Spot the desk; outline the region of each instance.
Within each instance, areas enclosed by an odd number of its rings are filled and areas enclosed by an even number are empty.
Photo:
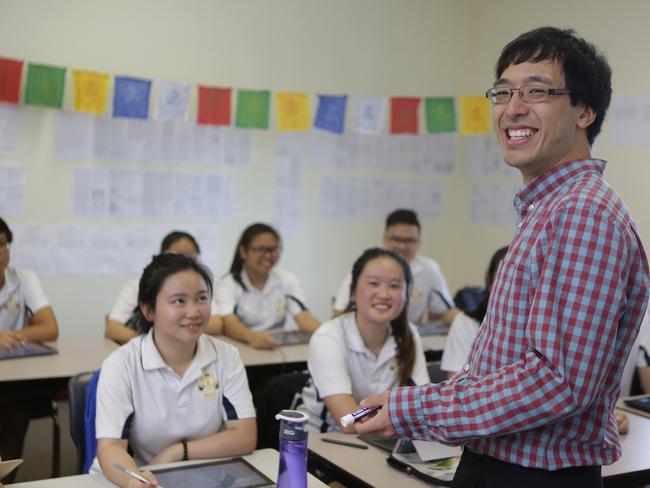
[[[366,444],[352,435],[335,432],[309,436],[309,455],[317,464],[341,477],[341,482],[355,486],[398,486],[402,488],[418,488],[430,485],[390,467],[386,462],[388,452],[368,444],[368,450],[363,450],[321,442],[321,438],[325,437]],[[602,471],[605,488],[611,488],[637,486],[650,483],[650,419],[629,413],[629,434],[621,436],[622,456],[617,462],[603,467]]]
[[[69,378],[79,373],[99,369],[103,360],[112,352],[119,347],[116,343],[105,338],[97,339],[73,340],[62,340],[46,343],[58,350],[58,355],[40,356],[28,358],[10,359],[0,361],[0,382],[43,380]]]
[[[19,488],[116,488],[114,484],[101,475],[80,475],[68,477],[58,478],[14,484],[8,486]],[[279,456],[278,452],[272,449],[264,449],[256,451],[249,455],[243,457],[273,481],[277,480]],[[308,475],[308,486],[311,488],[322,488],[327,486],[311,475]],[[177,465],[182,463],[173,463],[159,466],[160,467],[167,467]],[[197,461],[189,461],[189,463],[207,461],[205,460]]]

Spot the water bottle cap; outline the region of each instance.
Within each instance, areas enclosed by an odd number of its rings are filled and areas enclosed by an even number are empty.
[[[306,413],[294,410],[283,410],[277,414],[276,413],[275,419],[285,421],[297,423],[303,423],[308,421],[310,419]]]

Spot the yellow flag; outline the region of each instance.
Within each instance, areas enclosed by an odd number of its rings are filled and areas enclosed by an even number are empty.
[[[275,96],[276,100],[277,126],[279,131],[307,131],[310,127],[310,119],[309,94],[297,93],[276,92]]]
[[[109,75],[105,74],[78,70],[72,70],[73,81],[74,85],[74,111],[86,112],[98,115],[102,115],[106,112]]]
[[[486,98],[473,96],[475,97],[460,97],[461,127],[461,134],[466,135],[471,135],[486,134],[490,132],[490,104]]]

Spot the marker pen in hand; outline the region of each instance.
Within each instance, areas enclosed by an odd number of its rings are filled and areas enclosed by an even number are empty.
[[[342,417],[340,420],[343,427],[347,427],[357,422],[366,416],[375,411],[381,408],[380,404],[379,406],[369,407],[362,407]]]

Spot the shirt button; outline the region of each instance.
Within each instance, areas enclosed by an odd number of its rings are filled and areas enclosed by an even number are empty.
[[[469,363],[466,363],[463,368],[463,370],[467,372],[468,370],[469,372],[470,367]]]
[[[518,228],[521,228],[523,226],[523,222],[519,222],[517,225]]]
[[[528,211],[532,211],[534,209],[534,205],[532,204],[531,203],[528,207]]]

